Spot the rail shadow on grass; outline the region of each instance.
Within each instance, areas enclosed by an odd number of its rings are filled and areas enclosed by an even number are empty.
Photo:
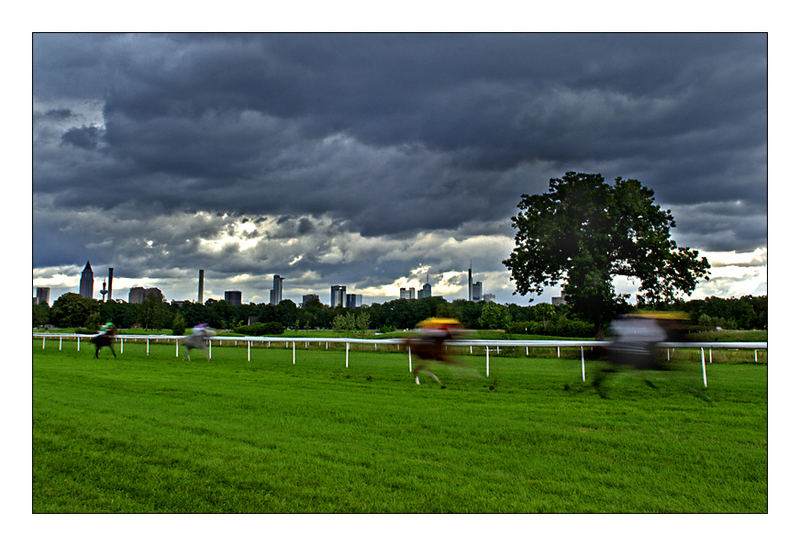
[[[651,374],[654,390],[633,374],[621,374],[609,382],[610,399],[602,399],[581,383],[579,360],[492,357],[491,376],[486,378],[484,356],[463,356],[463,367],[433,366],[448,388],[440,390],[434,382],[413,385],[406,355],[352,350],[348,368],[344,368],[344,351],[297,350],[294,366],[291,349],[254,349],[248,364],[244,348],[213,347],[213,361],[175,359],[174,346],[150,344],[150,356],[134,344],[115,360],[108,354],[97,361],[90,350],[63,343],[63,351],[33,343],[33,512],[379,513],[767,512],[766,366],[718,364],[708,366],[709,389],[703,390],[697,363],[686,363],[677,375]]]

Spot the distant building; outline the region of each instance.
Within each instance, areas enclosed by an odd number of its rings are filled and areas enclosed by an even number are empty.
[[[204,282],[204,270],[200,268],[199,272],[198,285],[198,296],[197,303],[203,304]]]
[[[562,305],[566,303],[565,299],[560,293],[559,296],[552,296],[551,301],[552,305]]]
[[[356,308],[361,307],[362,303],[362,296],[359,294],[346,294],[346,303],[345,307],[350,308]]]
[[[304,306],[308,303],[315,301],[319,302],[320,300],[319,295],[315,294],[306,294],[308,295],[303,295],[302,300],[302,305]]]
[[[143,303],[144,299],[144,287],[133,287],[129,289],[128,303]]]
[[[415,292],[416,292],[415,288],[411,287],[407,288],[401,288],[400,291],[400,299],[416,299]]]
[[[112,301],[113,296],[112,294],[113,286],[113,282],[114,268],[110,267],[109,269],[108,267],[108,287],[107,300],[105,301]]]
[[[431,286],[430,284],[426,282],[421,289],[418,294],[418,298],[422,298],[431,297]]]
[[[93,298],[93,273],[92,269],[88,260],[87,259],[87,264],[82,272],[81,276],[79,292],[82,297],[87,298]]]
[[[49,287],[37,287],[37,295],[34,303],[45,303],[49,305],[50,289]]]
[[[343,307],[345,303],[346,299],[346,286],[342,285],[331,285],[331,307]]]
[[[496,297],[494,296],[496,295],[489,293],[485,293],[487,294],[484,294],[482,299],[485,301],[494,301]]]
[[[472,265],[470,260],[470,265],[468,271],[468,301],[473,301],[473,294],[472,289],[473,291],[472,274]]]
[[[129,291],[128,303],[142,303],[149,297],[154,297],[161,301],[164,299],[162,292],[158,288],[154,288],[132,287]]]
[[[478,281],[472,284],[471,292],[471,296],[472,300],[476,302],[482,300],[482,282]]]
[[[224,291],[224,297],[225,301],[230,305],[241,305],[242,299],[242,295],[241,291]]]
[[[282,284],[283,278],[276,274],[273,277],[273,287],[270,293],[270,304],[274,305],[278,305],[283,298],[282,293]]]

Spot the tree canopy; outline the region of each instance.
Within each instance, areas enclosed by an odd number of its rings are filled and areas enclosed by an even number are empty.
[[[563,282],[563,294],[575,313],[598,326],[604,324],[625,304],[621,296],[614,293],[613,278],[617,275],[636,278],[640,283],[638,301],[644,306],[677,301],[682,293],[691,294],[699,278],[708,278],[709,263],[694,250],[678,246],[670,237],[670,229],[676,225],[670,210],[664,210],[654,202],[654,191],[642,185],[638,180],[617,178],[612,186],[599,174],[567,172],[562,178],[550,179],[549,192],[539,195],[523,194],[518,207],[521,211],[512,218],[512,225],[516,229],[515,246],[509,258],[503,261],[510,271],[518,294],[541,294],[545,286],[554,286]]]

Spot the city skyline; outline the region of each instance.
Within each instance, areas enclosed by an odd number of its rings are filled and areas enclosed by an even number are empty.
[[[325,294],[337,282],[372,302],[396,298],[401,287],[420,289],[429,273],[433,294],[451,299],[467,297],[466,261],[472,259],[483,288],[501,303],[529,304],[530,295],[518,295],[503,264],[514,244],[510,219],[522,194],[546,192],[548,180],[570,171],[599,172],[608,180],[634,177],[655,191],[656,202],[676,217],[672,236],[680,246],[695,248],[711,262],[711,275],[688,298],[766,294],[766,34],[253,34],[52,34],[33,34],[33,286],[50,286],[51,300],[76,289],[81,266],[90,258],[100,286],[102,271],[115,266],[114,289],[123,294],[133,286],[157,286],[173,300],[196,300],[196,270],[206,270],[206,298],[222,299],[225,290],[240,290],[251,301],[268,303],[269,274],[287,278],[284,297],[300,303],[303,293]],[[635,285],[621,277],[614,282],[618,293],[635,294]],[[533,299],[545,303],[562,291],[555,285]]]
[[[302,294],[299,296],[282,298],[284,277],[277,275],[272,275],[272,288],[267,290],[268,296],[264,302],[257,293],[249,297],[245,292],[233,288],[222,290],[222,297],[214,297],[215,292],[210,292],[207,296],[205,289],[205,269],[199,269],[196,289],[198,298],[177,298],[171,297],[167,294],[162,294],[164,301],[183,301],[204,302],[210,299],[226,301],[230,298],[227,294],[235,292],[239,295],[241,303],[267,303],[274,305],[284,300],[291,300],[300,305],[308,296],[315,295],[319,300],[319,294],[311,294],[302,287],[295,287],[290,291],[294,294]],[[425,297],[437,296],[444,297],[443,295],[433,293],[433,288],[430,282],[430,273],[426,273],[425,282],[416,287],[412,281],[408,286],[400,287],[398,293],[393,296],[379,296],[369,297],[371,303],[381,303],[395,299],[417,299]],[[135,303],[140,303],[144,300],[143,292],[155,290],[162,292],[157,286],[147,286],[143,287],[136,285],[129,289],[128,301],[131,302],[131,294],[136,293]],[[34,297],[38,304],[41,294],[46,293],[50,304],[64,294],[77,291],[66,289],[50,299],[50,288],[37,285],[32,288],[37,293]],[[113,267],[108,267],[109,276],[102,279],[103,290],[94,290],[92,298],[102,301],[107,301],[106,280],[114,280]],[[333,292],[341,289],[342,294],[341,298],[343,306],[348,307],[343,303],[351,296],[357,297],[360,302],[363,298],[363,294],[347,293],[347,285],[331,285],[327,287],[331,290],[333,303]],[[462,297],[456,291],[456,295],[448,300],[469,299]],[[81,283],[83,283],[90,260],[81,275]],[[468,279],[472,280],[472,271],[471,266],[468,271]],[[276,302],[273,294],[280,294]],[[109,298],[117,300],[127,301],[123,298]],[[482,296],[477,296],[475,301],[481,300]],[[473,284],[480,287],[479,281]],[[123,287],[127,284],[123,282]]]

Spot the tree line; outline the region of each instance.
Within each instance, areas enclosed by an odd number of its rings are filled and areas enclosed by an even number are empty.
[[[180,333],[196,324],[205,323],[216,329],[229,329],[253,335],[275,334],[287,329],[304,330],[315,329],[392,331],[396,329],[413,329],[420,322],[432,316],[454,317],[469,329],[500,329],[508,332],[570,336],[593,336],[598,333],[598,325],[583,319],[571,304],[555,305],[544,303],[528,306],[459,300],[449,302],[441,297],[414,299],[399,299],[354,309],[328,306],[316,300],[299,306],[290,300],[281,301],[278,305],[258,304],[231,305],[223,300],[208,299],[204,304],[168,302],[151,295],[141,305],[117,301],[103,302],[68,293],[59,297],[51,307],[44,303],[33,305],[33,326],[49,325],[95,331],[106,322],[113,322],[118,328],[171,329]],[[709,297],[702,300],[679,301],[654,307],[661,310],[684,311],[697,329],[767,329],[767,296],[745,296],[738,298]],[[619,313],[653,309],[653,306],[621,304],[616,308]]]

